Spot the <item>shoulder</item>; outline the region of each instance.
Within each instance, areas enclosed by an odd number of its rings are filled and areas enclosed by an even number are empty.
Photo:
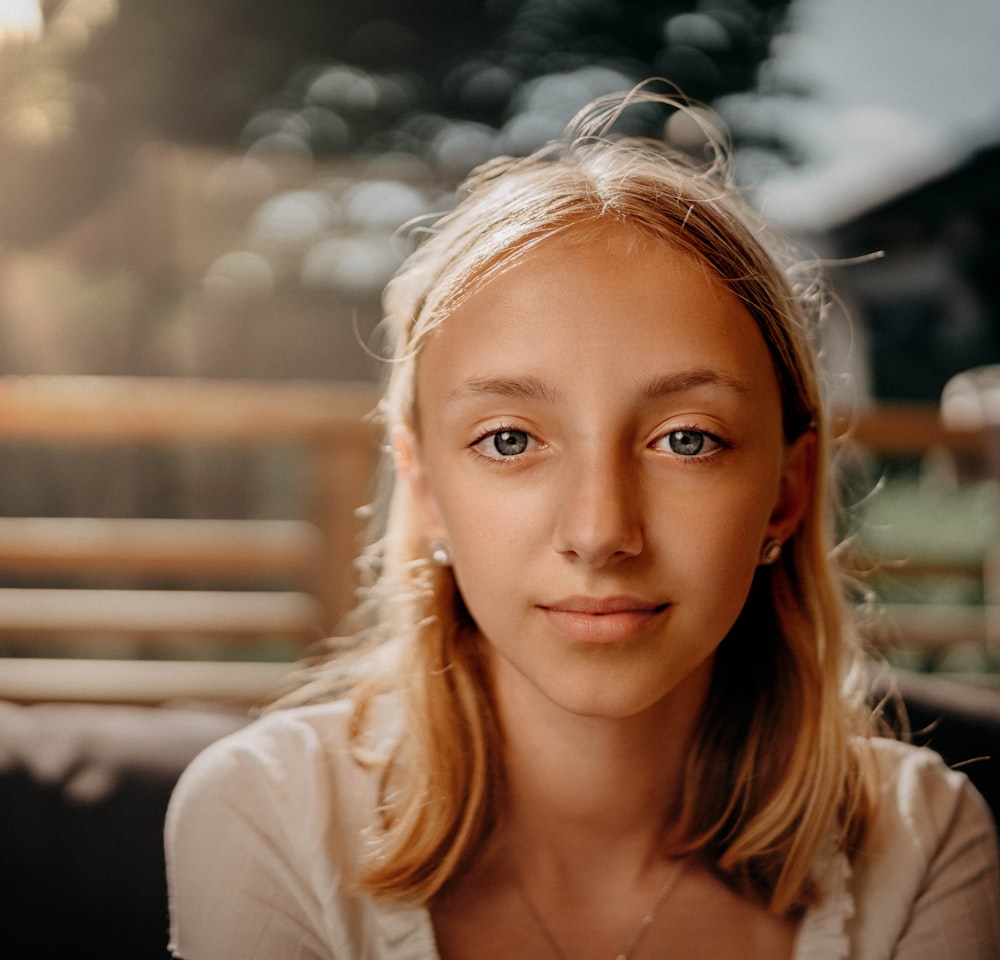
[[[353,704],[336,702],[274,712],[208,747],[184,772],[172,797],[167,817],[165,841],[171,912],[171,942],[178,955],[192,960],[283,956],[312,957],[358,955],[374,915],[372,906],[352,892],[351,879],[363,856],[365,839],[376,822],[380,774],[378,766],[358,760],[356,745],[375,760],[379,738],[391,734],[391,717],[376,718],[366,725],[364,743],[353,743]]]
[[[920,913],[921,938],[927,942],[949,935],[954,946],[955,925],[961,920],[972,936],[988,939],[991,951],[999,945],[996,914],[999,904],[996,832],[987,806],[965,775],[947,767],[936,752],[885,739],[872,739],[869,746],[875,780],[875,802],[865,842],[852,861],[856,939],[861,947],[856,956],[887,956],[917,929],[915,919]],[[964,957],[992,956],[969,949]],[[926,954],[899,952],[900,957]]]
[[[863,856],[876,857],[884,850],[901,844],[912,861],[928,861],[934,857],[943,842],[966,833],[992,840],[994,833],[991,817],[985,803],[965,774],[946,765],[939,754],[929,748],[920,748],[889,739],[875,738],[869,742],[874,770],[875,805],[868,838],[863,849]]]
[[[351,818],[353,812],[367,819],[373,801],[378,775],[358,761],[351,733],[353,706],[348,700],[273,712],[209,746],[190,764],[181,777],[172,796],[167,826],[169,838],[179,819],[190,819],[219,807],[246,809],[248,817],[264,822],[270,814],[284,823],[307,820]]]
[[[971,841],[994,842],[994,828],[987,806],[964,773],[947,767],[936,751],[886,739],[876,738],[869,742],[874,770],[875,804],[867,837],[858,858],[858,867],[875,870],[879,865],[900,874],[926,868],[941,854],[942,848]]]
[[[891,820],[898,816],[916,826],[933,828],[942,815],[950,814],[970,803],[978,807],[982,803],[967,777],[962,773],[947,766],[939,754],[933,750],[886,738],[874,738],[868,742],[876,773],[876,795],[878,799],[878,813]]]

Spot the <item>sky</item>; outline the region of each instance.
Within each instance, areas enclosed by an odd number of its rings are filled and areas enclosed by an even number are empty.
[[[809,98],[765,97],[755,105],[737,97],[737,107],[755,123],[776,127],[800,146],[808,161],[799,169],[768,172],[760,184],[761,203],[770,216],[792,229],[806,233],[842,222],[870,206],[951,169],[978,147],[1000,140],[1000,0],[794,0],[789,32],[775,39],[772,61],[764,70],[765,88],[808,88]]]

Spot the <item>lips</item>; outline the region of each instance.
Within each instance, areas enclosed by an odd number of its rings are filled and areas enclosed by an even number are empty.
[[[622,595],[602,598],[579,596],[568,597],[539,607],[557,631],[572,640],[585,643],[607,644],[624,642],[637,636],[646,630],[664,614],[669,607],[666,603],[659,604],[637,596]]]

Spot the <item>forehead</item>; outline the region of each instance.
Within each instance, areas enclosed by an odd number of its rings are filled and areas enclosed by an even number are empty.
[[[695,369],[714,371],[720,379],[744,384],[750,393],[777,394],[777,383],[769,351],[758,326],[744,306],[705,263],[657,238],[628,227],[580,228],[543,240],[476,290],[427,339],[418,358],[418,398],[441,394],[443,385],[450,384],[449,393],[465,381],[523,375],[557,388],[585,391],[590,386],[615,382],[642,382]]]

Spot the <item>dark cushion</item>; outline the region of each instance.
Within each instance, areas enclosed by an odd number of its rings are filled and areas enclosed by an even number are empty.
[[[171,791],[182,770],[203,747],[246,722],[244,716],[208,711],[96,705],[17,705],[0,702],[0,919],[5,957],[90,957],[162,960],[167,956],[167,909],[162,837],[164,816]]]

